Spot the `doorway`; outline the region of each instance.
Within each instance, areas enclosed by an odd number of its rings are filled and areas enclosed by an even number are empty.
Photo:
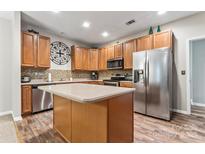
[[[198,38],[189,40],[189,60],[188,58],[189,69],[187,70],[189,75],[188,78],[189,82],[188,83],[189,90],[188,92],[189,100],[188,98],[189,102],[190,113],[197,116],[201,116],[205,117],[205,37],[203,38]]]

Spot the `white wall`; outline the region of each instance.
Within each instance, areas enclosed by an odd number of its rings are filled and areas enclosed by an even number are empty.
[[[20,72],[20,56],[21,52],[20,48],[21,44],[20,40],[20,12],[18,12],[8,11],[5,15],[6,15],[5,19],[0,19],[0,73],[0,114],[11,112],[13,112],[14,119],[18,119],[21,115],[21,99]]]
[[[64,43],[69,47],[71,47],[73,45],[78,45],[82,47],[90,47],[86,45],[85,44],[73,41],[68,39],[61,36],[56,36],[58,35],[54,34],[51,32],[43,28],[39,28],[38,26],[30,25],[27,23],[22,22],[22,25],[21,30],[23,31],[27,31],[29,29],[34,29],[36,31],[40,32],[41,35],[44,35],[50,37],[51,41],[51,43],[56,41],[60,41]],[[51,65],[50,69],[68,70],[71,70],[71,59],[67,64],[63,65],[58,65],[54,63],[51,60]]]
[[[15,11],[12,15],[12,46],[11,65],[11,80],[12,86],[11,84],[12,100],[12,108],[14,119],[15,120],[17,120],[21,119],[21,77],[20,79],[21,73],[21,16],[19,11]]]
[[[192,73],[192,86],[193,84],[192,98],[194,103],[198,103],[204,106],[205,106],[205,68],[205,39],[201,39],[203,40],[197,40],[192,42],[192,50],[191,48],[192,55],[191,59],[192,61],[192,69],[191,67]]]
[[[11,90],[11,55],[12,45],[11,38],[12,40],[11,25],[11,21],[4,19],[0,18],[0,113],[4,112],[11,111],[11,95],[12,97]]]
[[[188,110],[187,107],[187,103],[191,102],[187,102],[187,98],[186,87],[187,89],[186,80],[186,75],[181,75],[181,70],[186,70],[186,56],[188,51],[186,51],[186,41],[191,38],[205,35],[205,12],[201,12],[192,16],[181,19],[161,26],[161,30],[165,30],[170,29],[173,31],[175,39],[174,40],[174,65],[175,63],[174,70],[173,85],[174,105],[173,103],[174,109],[181,110],[186,112]],[[119,40],[120,42],[126,40],[148,34],[148,30],[142,32]],[[112,42],[108,45],[115,43],[116,41]],[[156,32],[156,29],[154,29],[154,32]]]

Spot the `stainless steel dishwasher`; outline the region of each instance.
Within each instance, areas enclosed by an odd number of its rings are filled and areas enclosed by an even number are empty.
[[[32,88],[32,113],[40,112],[41,111],[48,110],[53,108],[53,98],[52,94],[49,93],[42,90],[38,89],[38,86],[45,86],[43,85],[33,85]],[[49,84],[44,84],[47,85]]]

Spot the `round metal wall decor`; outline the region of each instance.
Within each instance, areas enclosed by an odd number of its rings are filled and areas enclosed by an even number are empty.
[[[56,41],[52,43],[51,42],[50,54],[51,52],[50,57],[51,61],[58,65],[63,65],[67,64],[70,60],[70,57],[71,53],[70,49],[65,43],[57,41]]]

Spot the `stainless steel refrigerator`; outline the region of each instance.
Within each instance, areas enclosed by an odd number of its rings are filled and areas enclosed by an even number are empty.
[[[170,112],[172,104],[172,53],[170,48],[162,48],[158,49],[137,52],[133,52],[133,83],[134,81],[136,91],[135,92],[134,111],[140,113],[159,118],[170,120],[171,115]]]

